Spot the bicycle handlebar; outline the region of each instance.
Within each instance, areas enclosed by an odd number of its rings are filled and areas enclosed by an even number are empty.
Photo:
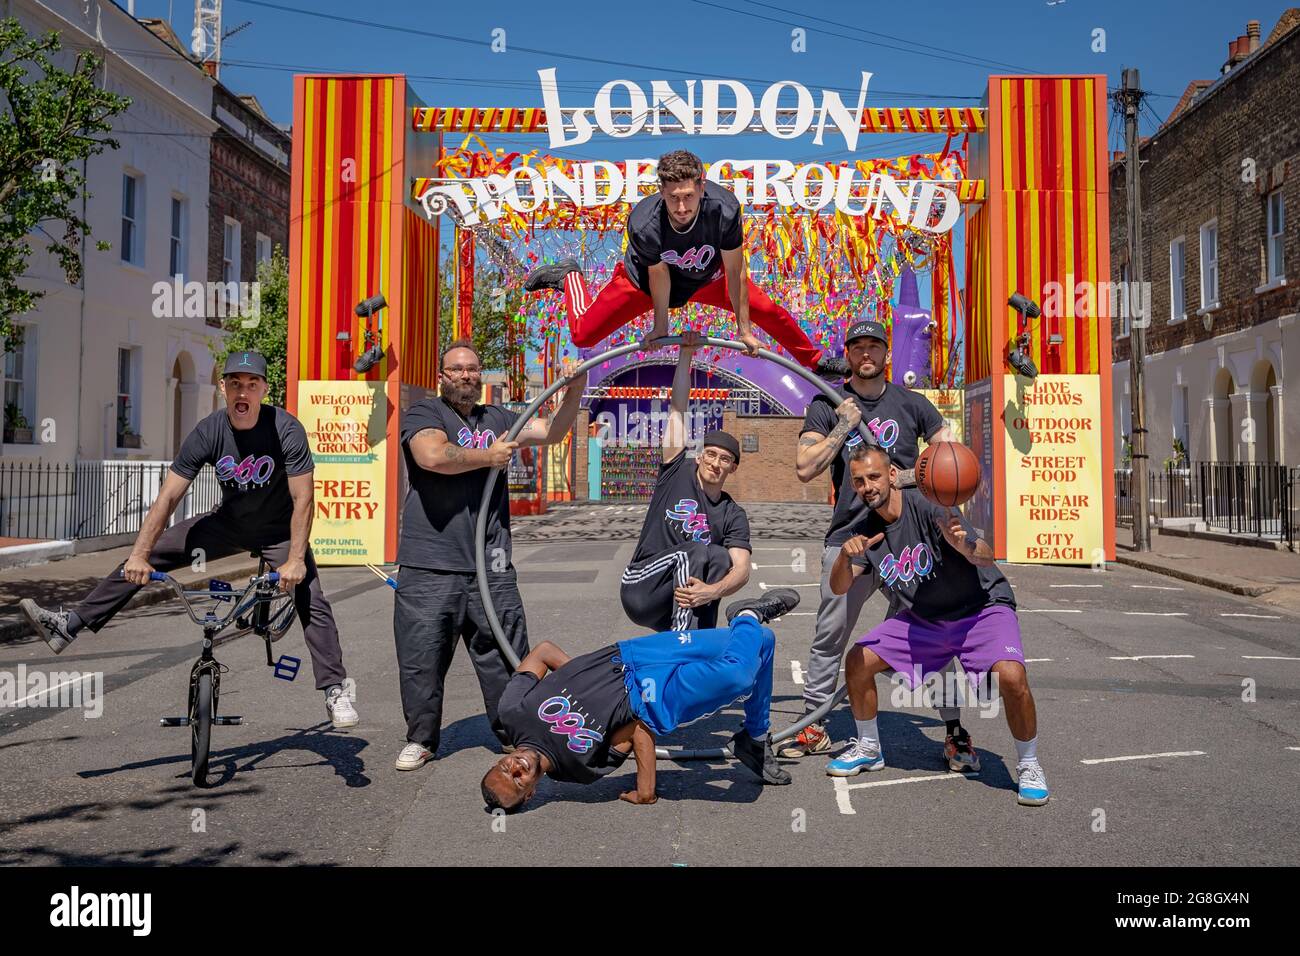
[[[205,618],[199,618],[190,602],[191,595],[213,598],[236,597],[235,592],[214,591],[207,589],[197,589],[187,590],[169,574],[153,570],[148,577],[150,581],[168,584],[181,600],[192,620],[197,624],[205,627],[215,623],[218,630],[223,629],[232,620],[242,614],[261,600],[271,600],[275,598],[262,598],[256,593],[265,586],[278,584],[280,577],[279,572],[269,572],[263,576],[251,578],[248,586],[238,594],[230,610],[223,616],[219,618],[212,614]],[[289,598],[290,594],[277,595]]]

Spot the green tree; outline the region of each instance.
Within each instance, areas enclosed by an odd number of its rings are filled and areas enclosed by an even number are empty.
[[[508,337],[510,324],[515,324],[519,336],[514,347],[537,351],[541,344],[537,333],[517,324],[516,316],[524,295],[520,288],[505,289],[505,281],[495,270],[479,268],[476,273],[472,303],[473,327],[472,340],[485,369],[497,371],[508,369],[512,353]],[[443,348],[454,339],[455,291],[455,270],[450,256],[444,256],[440,273],[439,348]]]
[[[96,82],[101,60],[90,52],[80,53],[70,73],[53,65],[47,56],[62,49],[54,31],[39,38],[28,36],[16,18],[0,19],[0,95],[6,100],[0,111],[0,334],[9,349],[14,343],[14,317],[32,309],[43,292],[20,288],[18,281],[24,274],[32,247],[29,234],[39,226],[70,285],[80,282],[82,267],[80,253],[82,238],[90,236],[90,227],[76,212],[73,204],[82,198],[85,182],[78,165],[91,156],[119,146],[115,140],[96,136],[111,130],[109,119],[129,107],[131,100],[100,88]],[[43,223],[53,224],[53,232],[44,230]]]
[[[267,400],[274,405],[284,407],[287,387],[287,367],[288,260],[281,246],[276,245],[270,259],[259,263],[257,273],[257,311],[251,316],[237,316],[226,319],[222,324],[227,336],[222,340],[211,340],[209,347],[221,368],[230,352],[257,351],[267,359],[269,392]]]

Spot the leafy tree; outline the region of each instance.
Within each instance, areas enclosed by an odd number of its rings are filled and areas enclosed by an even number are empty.
[[[96,83],[101,60],[89,51],[78,54],[71,73],[57,68],[47,56],[62,49],[55,31],[38,38],[27,35],[16,18],[0,19],[0,94],[5,101],[0,111],[0,334],[9,349],[16,345],[13,318],[32,309],[43,292],[20,288],[18,280],[24,275],[32,245],[29,234],[39,226],[70,285],[80,282],[82,267],[80,248],[82,238],[90,236],[90,227],[75,211],[75,202],[80,199],[86,184],[77,164],[118,144],[115,140],[96,136],[111,130],[109,119],[129,107],[131,100],[100,88]],[[53,232],[44,230],[43,223],[53,224]]]
[[[276,244],[270,259],[259,263],[256,280],[260,291],[256,313],[252,316],[235,316],[224,320],[223,327],[227,334],[224,340],[211,340],[209,347],[221,368],[230,352],[257,351],[267,358],[269,392],[267,401],[282,408],[285,403],[287,384],[287,367],[288,259],[282,247]]]
[[[505,282],[495,271],[478,268],[476,274],[472,304],[473,328],[472,341],[481,358],[483,368],[491,370],[507,370],[514,351],[518,349],[536,350],[541,347],[536,331],[527,330],[515,320],[524,295],[519,287],[505,289]],[[456,306],[454,296],[455,275],[454,262],[451,256],[443,256],[440,272],[439,348],[443,348],[454,339],[454,319]],[[508,329],[513,323],[519,336],[511,349]]]

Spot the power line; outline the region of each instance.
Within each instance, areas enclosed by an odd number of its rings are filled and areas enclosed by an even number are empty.
[[[304,16],[399,33],[410,36],[421,36],[480,47],[488,45],[482,39],[463,37],[394,24],[383,23],[319,11],[286,6],[262,0],[234,0],[238,2]],[[700,71],[650,65],[521,46],[511,46],[514,51],[604,65],[671,73],[691,77],[700,77]],[[771,85],[776,80],[751,77],[730,77],[741,81]],[[856,89],[826,86],[826,89],[838,92],[857,93]],[[898,91],[878,91],[890,95],[942,95],[938,94],[915,94]],[[945,99],[977,99],[980,97],[942,94]]]
[[[912,55],[929,57],[971,66],[990,65],[1005,67],[1023,72],[1033,72],[1032,70],[949,50],[863,29],[852,25],[799,13],[799,20],[814,20],[874,36],[878,36],[916,46],[939,51],[938,55],[854,37],[849,37],[824,30],[815,31],[837,38],[893,50]],[[693,0],[698,4],[790,26],[800,26],[790,20],[779,20],[751,12],[723,6],[708,0]],[[772,9],[791,17],[796,16],[778,7],[755,0],[744,0],[754,5]],[[939,54],[953,54],[960,59]]]

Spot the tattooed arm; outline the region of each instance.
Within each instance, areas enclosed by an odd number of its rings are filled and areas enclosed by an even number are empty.
[[[813,431],[806,431],[800,437],[796,455],[796,474],[801,482],[807,483],[822,473],[832,462],[849,436],[856,428],[861,419],[861,412],[854,400],[849,397],[835,410],[839,421],[828,435]]]
[[[426,428],[417,432],[408,443],[415,461],[421,468],[441,474],[452,475],[489,467],[504,467],[509,461],[511,453],[518,446],[517,442],[496,441],[486,449],[466,448],[450,442],[445,432],[440,429]]]

